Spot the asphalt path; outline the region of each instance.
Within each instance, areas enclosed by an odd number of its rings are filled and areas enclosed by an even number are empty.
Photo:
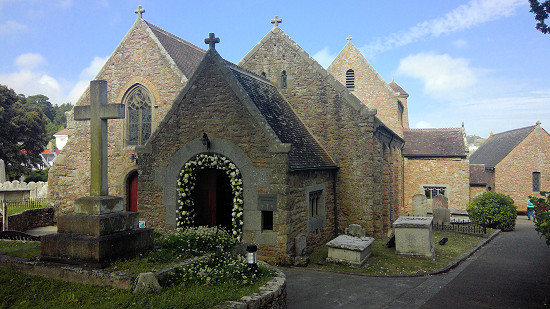
[[[455,268],[444,274],[421,277],[371,277],[318,271],[301,268],[283,268],[287,278],[287,304],[289,309],[296,308],[545,308],[550,302],[550,250],[543,239],[538,236],[531,221],[527,220],[525,216],[519,216],[515,231],[502,233]]]

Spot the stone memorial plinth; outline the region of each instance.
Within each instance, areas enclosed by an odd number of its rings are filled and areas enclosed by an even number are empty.
[[[103,79],[90,82],[90,106],[74,106],[74,119],[79,121],[90,120],[90,196],[80,198],[75,201],[75,213],[58,217],[58,233],[41,237],[41,260],[97,267],[105,267],[112,261],[119,258],[130,257],[153,248],[153,229],[139,228],[139,222],[138,213],[123,211],[124,207],[123,198],[108,195],[107,173],[108,169],[107,140],[107,119],[119,119],[124,118],[124,106],[120,104],[107,104],[107,83]]]
[[[89,198],[80,198],[75,201],[75,213],[58,217],[58,233],[41,237],[41,260],[96,267],[106,267],[109,262],[118,258],[131,257],[151,249],[153,245],[153,229],[138,227],[139,222],[138,213],[125,211],[110,211],[106,209],[101,210],[100,206],[89,207]],[[95,197],[98,203],[103,203],[111,205],[116,204],[117,209],[123,206],[123,199],[119,197],[107,196],[103,197]]]
[[[362,267],[371,253],[371,247],[370,247],[374,240],[372,237],[356,237],[348,235],[341,235],[326,244],[328,248],[328,254],[327,261],[351,266],[354,267]]]
[[[402,216],[396,220],[393,224],[395,235],[396,253],[405,255],[422,256],[433,258],[435,258],[435,248],[432,237],[432,224],[433,218],[429,217],[414,217]]]

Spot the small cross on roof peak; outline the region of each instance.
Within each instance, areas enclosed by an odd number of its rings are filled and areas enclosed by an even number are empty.
[[[347,38],[348,41],[351,41],[352,39],[351,35],[350,37],[349,35]]]
[[[214,33],[209,33],[209,37],[204,39],[205,43],[205,44],[209,44],[209,49],[215,49],[215,45],[216,43],[220,43],[220,39],[216,37]]]
[[[274,17],[275,18],[271,20],[271,23],[274,24],[274,27],[278,27],[278,24],[281,23],[282,23],[282,19],[280,19],[277,15]]]
[[[138,16],[138,18],[142,19],[142,13],[145,13],[145,9],[143,9],[141,5],[138,5],[138,9],[134,11]]]

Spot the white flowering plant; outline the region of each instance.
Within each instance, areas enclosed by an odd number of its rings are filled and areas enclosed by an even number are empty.
[[[185,164],[180,173],[178,179],[178,197],[177,220],[177,228],[182,229],[195,225],[196,212],[195,207],[195,202],[193,198],[196,185],[196,176],[199,171],[207,168],[223,170],[229,178],[233,196],[232,219],[232,229],[231,234],[240,241],[242,235],[243,217],[243,187],[242,176],[237,166],[225,157],[217,154],[201,154],[196,156]]]

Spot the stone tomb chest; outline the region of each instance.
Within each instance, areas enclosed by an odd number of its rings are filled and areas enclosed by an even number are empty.
[[[395,231],[396,253],[398,254],[420,256],[435,258],[435,248],[432,237],[432,225],[433,217],[422,217],[402,216],[393,223]]]
[[[371,245],[374,240],[372,237],[356,237],[349,235],[341,235],[326,244],[328,248],[328,254],[327,261],[351,266],[355,267],[359,267],[363,266],[367,259],[371,254]]]

